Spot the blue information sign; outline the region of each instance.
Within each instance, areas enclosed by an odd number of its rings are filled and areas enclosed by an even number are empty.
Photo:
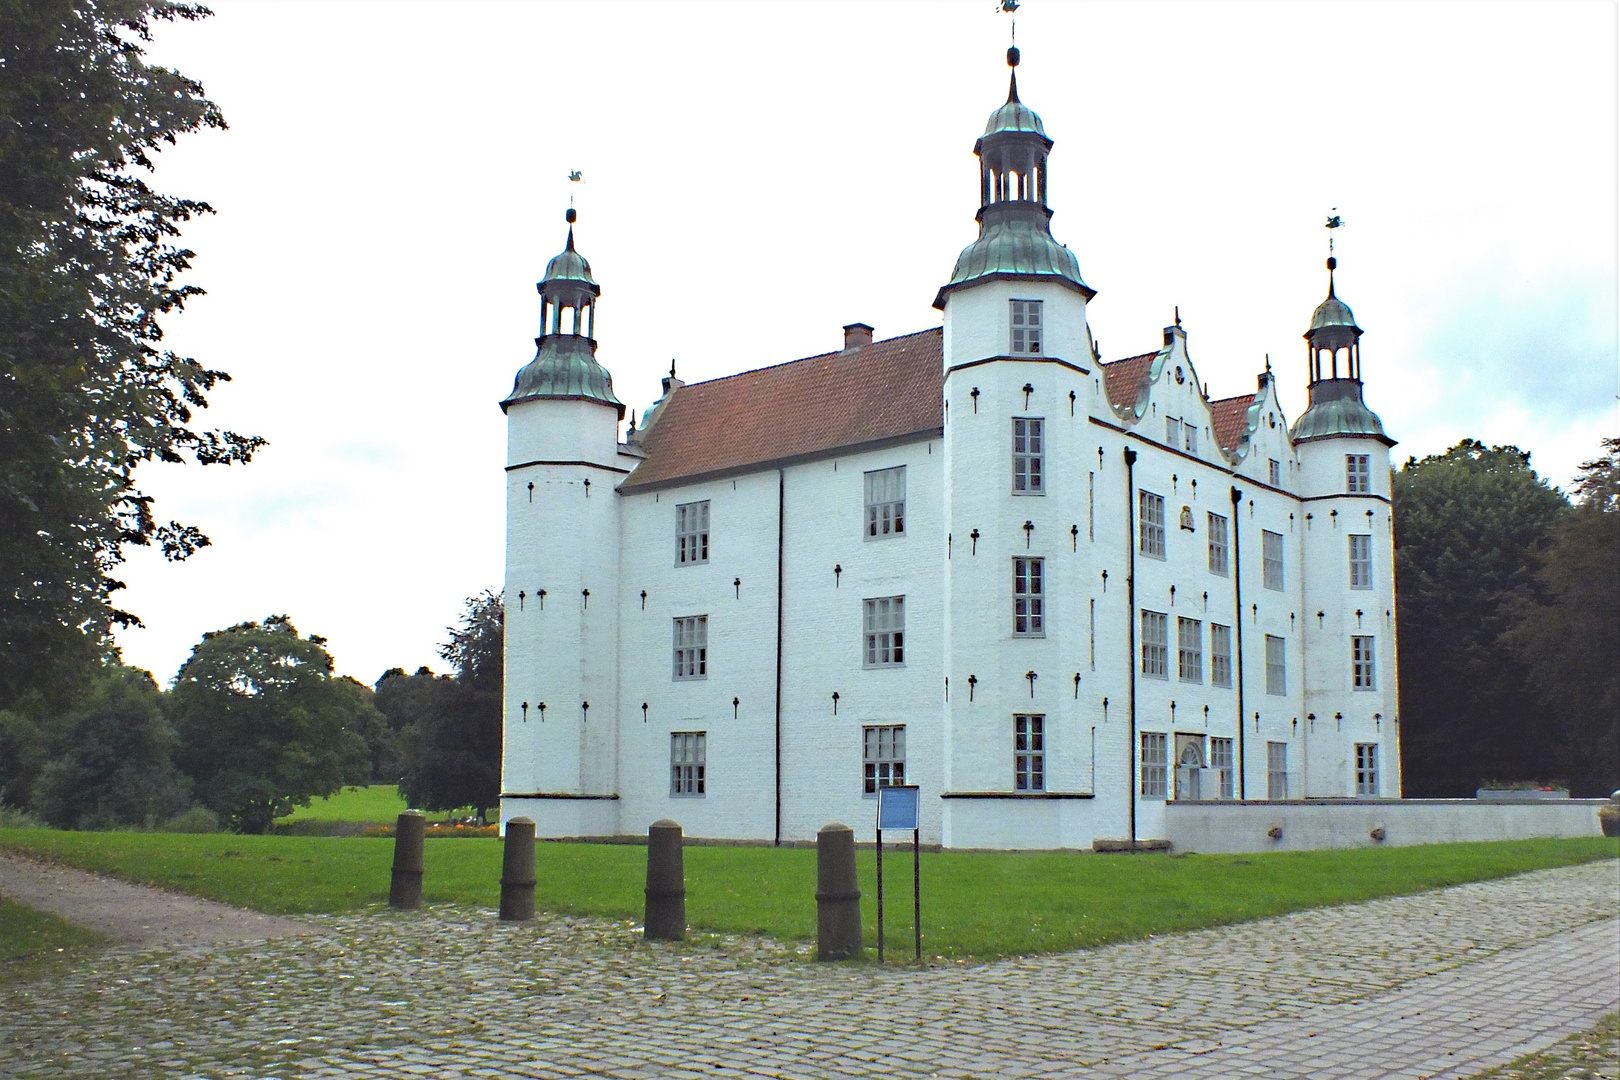
[[[914,830],[919,827],[919,787],[914,785],[900,786],[886,786],[878,788],[878,829],[893,829]]]

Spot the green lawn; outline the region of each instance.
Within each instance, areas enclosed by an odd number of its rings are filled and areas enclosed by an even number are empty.
[[[396,786],[389,784],[360,787],[349,787],[332,796],[315,798],[309,806],[297,808],[288,816],[277,820],[284,822],[304,820],[338,821],[376,823],[393,823],[399,814],[407,809],[406,801],[398,795]]]
[[[924,853],[922,866],[925,951],[934,956],[981,957],[1063,950],[1440,887],[1620,855],[1620,841],[1595,838],[1247,855],[1092,855],[1065,853]],[[49,830],[0,830],[0,845],[137,881],[161,885],[273,913],[341,912],[386,902],[393,840],[364,838],[58,832]],[[692,847],[685,851],[688,919],[695,929],[722,932],[758,932],[788,940],[810,939],[815,932],[815,852],[811,849]],[[537,907],[554,911],[633,920],[642,914],[646,850],[639,845],[543,844],[537,851]],[[428,902],[453,902],[493,908],[498,902],[501,853],[498,839],[429,839],[423,892]],[[896,852],[887,857],[888,948],[903,956],[910,948],[910,856]],[[858,857],[868,942],[875,942],[874,854],[863,850]]]

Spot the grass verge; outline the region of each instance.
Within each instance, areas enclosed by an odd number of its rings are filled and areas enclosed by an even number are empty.
[[[0,979],[29,978],[63,960],[70,959],[79,952],[105,944],[107,940],[100,935],[65,921],[53,915],[0,898]]]
[[[1540,1053],[1529,1055],[1477,1075],[1474,1080],[1572,1080],[1576,1079],[1620,1076],[1620,1013],[1607,1015],[1596,1027],[1557,1044]]]
[[[1248,855],[1098,856],[1067,853],[924,852],[922,866],[925,953],[937,957],[981,957],[1059,951],[1424,890],[1620,856],[1620,840],[1587,838]],[[343,912],[386,902],[394,841],[370,838],[102,833],[0,829],[0,847],[277,914]],[[759,933],[787,940],[806,940],[815,934],[815,850],[692,846],[685,851],[688,919],[694,928],[725,933]],[[536,903],[540,909],[611,918],[640,919],[645,881],[645,848],[631,845],[541,844],[538,849]],[[426,848],[425,899],[494,908],[498,902],[501,853],[498,839],[429,839]],[[910,852],[886,857],[887,945],[897,957],[911,952]],[[866,938],[875,944],[875,872],[873,852],[860,851],[858,864]]]
[[[309,806],[297,808],[278,822],[290,822],[309,820],[384,823],[392,823],[407,807],[406,801],[399,795],[395,786],[390,783],[346,788],[331,796],[314,798]]]

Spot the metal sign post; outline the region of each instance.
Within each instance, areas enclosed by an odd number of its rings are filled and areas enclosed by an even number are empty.
[[[878,788],[878,811],[876,831],[878,953],[878,962],[882,964],[884,956],[883,862],[883,829],[910,829],[913,833],[914,934],[917,960],[922,960],[920,909],[920,824],[919,820],[920,790],[917,785],[897,785]]]

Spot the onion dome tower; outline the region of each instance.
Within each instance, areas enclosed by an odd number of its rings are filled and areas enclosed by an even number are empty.
[[[1047,206],[1048,156],[1054,142],[1046,136],[1039,116],[1019,99],[1016,81],[1019,50],[1011,46],[1006,54],[1011,73],[1007,102],[993,112],[973,151],[980,158],[981,206],[976,216],[982,230],[978,239],[961,252],[949,282],[939,290],[933,306],[944,310],[948,294],[967,285],[998,279],[1047,280],[1061,283],[1090,299],[1096,293],[1083,282],[1075,255],[1051,236],[1049,222],[1053,211]]]
[[[1359,339],[1363,332],[1356,324],[1351,308],[1336,296],[1333,274],[1338,261],[1330,256],[1327,262],[1330,278],[1327,298],[1315,309],[1310,328],[1304,336],[1308,344],[1308,380],[1309,406],[1296,422],[1291,433],[1294,442],[1336,436],[1372,437],[1392,446],[1395,442],[1385,436],[1380,420],[1364,403]]]
[[[593,278],[588,261],[575,250],[573,225],[578,216],[572,207],[565,214],[569,226],[565,250],[552,259],[536,289],[542,297],[540,327],[536,357],[518,372],[512,393],[501,405],[504,411],[516,402],[538,399],[595,401],[616,408],[621,420],[626,408],[614,395],[610,375],[597,361],[594,334],[595,305],[601,289]]]

